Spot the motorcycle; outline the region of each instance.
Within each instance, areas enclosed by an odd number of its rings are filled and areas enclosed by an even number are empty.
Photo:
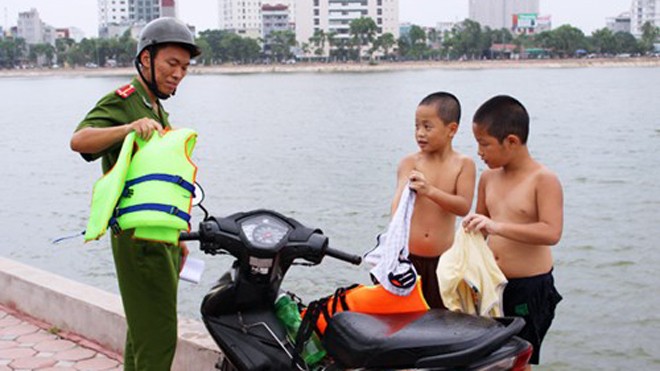
[[[329,239],[318,229],[306,227],[294,219],[274,211],[262,209],[237,213],[224,217],[209,216],[207,212],[197,231],[181,233],[181,240],[199,241],[201,250],[209,255],[228,254],[235,259],[232,268],[219,279],[202,301],[201,312],[204,324],[223,354],[215,368],[223,371],[248,370],[335,370],[354,369],[377,370],[389,369],[476,370],[484,371],[507,370],[520,371],[527,365],[532,349],[529,343],[515,336],[525,324],[521,318],[486,318],[437,309],[422,312],[385,315],[373,315],[349,311],[339,312],[330,319],[321,340],[327,354],[322,362],[313,366],[306,364],[300,356],[300,350],[287,334],[286,328],[276,315],[274,303],[282,291],[281,285],[288,270],[293,264],[319,265],[326,256],[359,266],[361,257],[329,247]]]

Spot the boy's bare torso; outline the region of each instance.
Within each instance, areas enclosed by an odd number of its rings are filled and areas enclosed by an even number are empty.
[[[538,163],[535,168],[523,173],[513,174],[507,174],[501,169],[490,170],[483,174],[484,198],[488,216],[494,221],[506,223],[524,224],[535,223],[539,221],[538,199],[538,183],[544,174],[550,171]],[[542,245],[536,245],[515,241],[501,236],[491,235],[488,239],[488,243],[502,272],[509,278],[528,277],[546,273],[552,269],[553,261],[550,246]]]
[[[409,249],[410,253],[418,256],[431,257],[439,256],[451,247],[454,239],[456,216],[452,213],[445,210],[429,198],[417,196],[411,221],[409,240]],[[456,152],[452,152],[446,158],[440,159],[432,157],[430,158],[421,153],[412,154],[404,159],[401,168],[399,183],[405,186],[408,174],[414,169],[423,173],[428,183],[445,192],[452,194],[457,193],[457,180],[465,165],[466,157]]]

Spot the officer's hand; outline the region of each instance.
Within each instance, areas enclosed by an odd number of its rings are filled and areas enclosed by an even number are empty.
[[[164,130],[161,124],[154,120],[149,118],[142,118],[133,122],[129,125],[132,131],[135,131],[138,136],[145,140],[149,140],[153,134],[154,131],[156,131],[163,136]]]
[[[181,272],[189,254],[189,251],[185,242],[183,241],[179,241],[179,246],[181,249],[181,261],[179,269],[179,273]]]

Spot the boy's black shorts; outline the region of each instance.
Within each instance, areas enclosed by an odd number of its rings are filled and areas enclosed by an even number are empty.
[[[422,279],[422,291],[426,301],[430,308],[437,308],[446,309],[442,301],[436,272],[440,257],[425,257],[409,254],[409,258],[418,274]]]
[[[554,285],[552,270],[548,273],[531,277],[509,279],[504,291],[503,300],[504,312],[505,316],[514,316],[523,317],[526,323],[518,336],[530,342],[534,348],[532,356],[530,360],[530,364],[539,364],[539,356],[542,342],[554,318],[556,305],[562,300],[562,296],[559,294]]]

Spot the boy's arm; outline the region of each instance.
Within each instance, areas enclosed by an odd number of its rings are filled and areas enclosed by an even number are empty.
[[[486,196],[485,189],[486,184],[488,175],[488,169],[480,177],[478,185],[477,202],[476,201],[475,213],[483,215],[489,217],[490,215],[487,208],[485,196]]]
[[[474,162],[468,158],[463,159],[463,165],[456,180],[456,194],[449,193],[435,187],[428,183],[422,173],[414,170],[411,175],[411,188],[418,192],[418,194],[429,198],[438,205],[445,210],[459,216],[466,216],[471,209],[474,191],[476,168]]]
[[[391,206],[391,211],[390,215],[393,216],[397,209],[399,204],[400,198],[407,183],[407,174],[409,170],[410,165],[407,163],[411,162],[405,158],[404,158],[399,165],[397,172],[397,184],[395,194]]]
[[[554,245],[558,243],[562,235],[563,223],[563,193],[561,185],[558,179],[553,173],[541,174],[536,191],[536,199],[538,215],[538,221],[533,223],[525,223],[495,222],[486,216],[477,214],[468,216],[463,224],[466,229],[483,231],[490,235],[496,235],[520,242],[535,245]]]

